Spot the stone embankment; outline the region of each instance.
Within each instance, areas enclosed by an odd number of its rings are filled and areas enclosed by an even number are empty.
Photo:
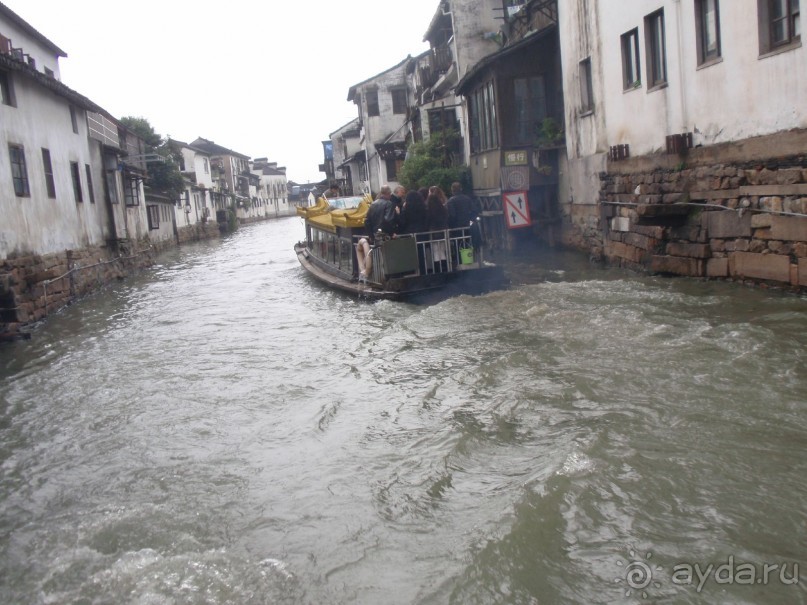
[[[217,237],[221,234],[215,221],[183,228],[178,230],[177,237],[162,241],[118,242],[114,248],[105,246],[63,251],[58,253],[43,255],[18,255],[0,261],[0,341],[27,338],[26,328],[82,297],[114,281],[122,279],[153,264],[154,257],[162,251],[187,242]]]
[[[0,340],[8,340],[26,336],[21,330],[25,327],[64,307],[76,299],[102,286],[149,265],[153,262],[153,249],[149,247],[138,250],[122,249],[115,255],[105,246],[80,250],[72,250],[46,255],[23,255],[0,261]]]
[[[689,168],[684,162],[672,167],[654,164],[645,160],[614,167],[601,176],[600,224],[604,246],[595,252],[622,266],[664,274],[746,281],[807,290],[807,156],[797,155],[774,160],[711,164]]]

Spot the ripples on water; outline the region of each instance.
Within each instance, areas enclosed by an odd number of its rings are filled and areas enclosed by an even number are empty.
[[[550,255],[509,263],[514,288],[477,297],[460,296],[427,304],[362,303],[326,290],[307,278],[289,249],[303,231],[296,218],[248,227],[227,240],[186,247],[163,257],[160,266],[52,317],[29,341],[0,349],[0,590],[6,603],[587,603],[653,600],[680,603],[794,603],[807,601],[806,580],[786,586],[775,573],[768,585],[675,585],[672,570],[679,563],[786,563],[807,569],[805,511],[807,305],[804,298],[722,284],[644,278],[586,267],[574,257]],[[653,581],[640,589],[627,583],[627,570],[635,563],[649,564]]]

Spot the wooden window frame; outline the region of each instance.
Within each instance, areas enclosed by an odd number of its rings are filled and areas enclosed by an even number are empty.
[[[43,167],[43,171],[45,179],[47,194],[50,199],[55,199],[56,195],[54,175],[51,155],[49,149],[45,148],[41,148]]]
[[[695,0],[695,17],[697,48],[698,66],[708,65],[719,61],[722,57],[722,45],[720,23],[720,19],[719,0]],[[714,34],[714,49],[710,49],[710,33]],[[714,13],[713,21],[711,24],[709,16],[710,12]],[[711,7],[714,11],[709,11]]]
[[[148,224],[149,230],[158,230],[160,227],[160,223],[159,204],[148,204],[146,205]]]
[[[72,105],[69,106],[72,130],[75,134],[79,134],[78,121],[77,112],[76,108]]]
[[[8,146],[13,185],[16,197],[30,197],[30,185],[28,179],[25,155],[24,146],[9,142]]]
[[[95,205],[95,200],[93,188],[92,174],[90,164],[85,164],[85,169],[89,199],[90,203]]]
[[[621,35],[620,40],[622,55],[623,85],[623,90],[628,91],[641,88],[641,61],[639,43],[639,28],[635,28]]]
[[[81,185],[80,172],[79,162],[70,162],[70,168],[75,200],[78,203],[83,203],[83,193]]]
[[[393,114],[407,114],[407,97],[406,88],[402,87],[396,87],[391,89],[390,88],[390,93],[392,101],[392,110]]]
[[[668,82],[668,77],[666,59],[666,29],[664,9],[662,8],[646,16],[644,20],[645,31],[648,92],[666,86]]]
[[[378,90],[368,90],[365,94],[365,98],[367,110],[368,117],[376,117],[380,116],[380,108],[379,103]]]
[[[801,46],[800,0],[785,0],[785,14],[774,18],[774,7],[782,0],[758,0],[759,48],[761,58],[770,55],[790,50]],[[776,39],[775,30],[778,23],[785,24],[785,36],[781,39]]]
[[[9,71],[0,70],[0,104],[12,107],[16,107],[16,98],[14,92],[14,88],[12,75]]]

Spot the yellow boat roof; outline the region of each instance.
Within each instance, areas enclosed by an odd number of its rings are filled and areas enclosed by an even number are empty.
[[[344,209],[329,211],[330,206],[326,198],[319,198],[315,206],[297,209],[298,215],[303,216],[309,224],[326,231],[336,232],[336,227],[358,228],[363,226],[367,211],[372,200],[371,196],[367,193],[356,208]]]

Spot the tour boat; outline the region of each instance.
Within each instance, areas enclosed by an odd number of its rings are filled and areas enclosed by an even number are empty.
[[[364,221],[372,199],[368,195],[363,197],[334,198],[330,199],[319,198],[314,206],[297,208],[297,214],[304,219],[306,238],[294,246],[299,262],[312,276],[332,288],[370,299],[399,299],[450,288],[463,292],[476,293],[502,287],[506,282],[501,268],[484,260],[481,247],[475,247],[470,227],[401,235],[388,238],[376,238],[375,245],[371,247],[368,274],[360,279],[356,254],[356,244],[365,234]]]

